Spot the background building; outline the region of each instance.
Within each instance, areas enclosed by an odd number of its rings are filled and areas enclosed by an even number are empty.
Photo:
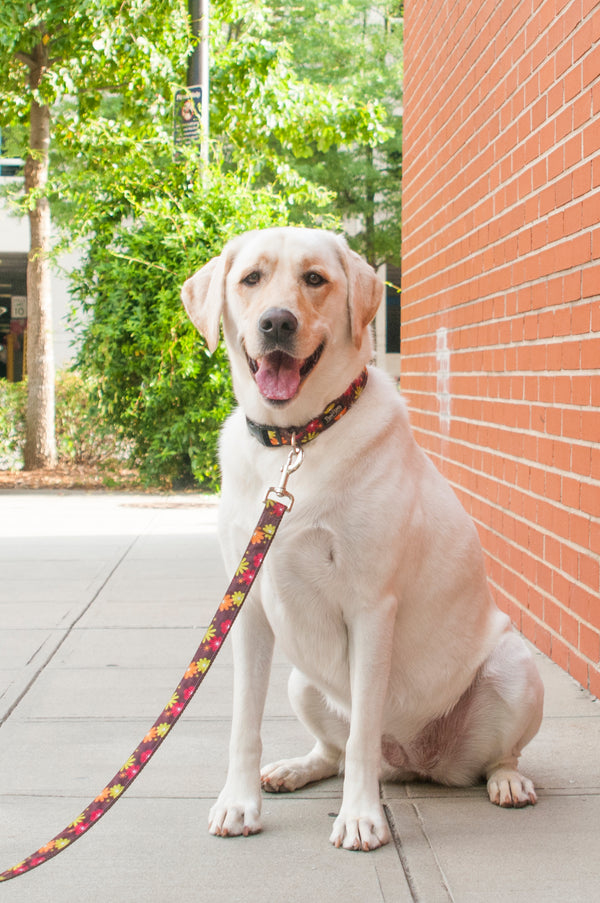
[[[27,259],[30,240],[28,219],[16,217],[10,213],[7,203],[0,196],[0,344],[4,350],[0,356],[0,377],[5,376],[17,380],[22,379],[26,345],[26,281]],[[55,360],[57,368],[63,367],[72,358],[71,337],[67,328],[66,316],[70,308],[70,300],[67,280],[62,267],[68,270],[73,262],[68,258],[64,258],[53,267],[52,285],[53,307],[53,329]],[[22,161],[0,157],[0,187],[9,179],[21,178]]]

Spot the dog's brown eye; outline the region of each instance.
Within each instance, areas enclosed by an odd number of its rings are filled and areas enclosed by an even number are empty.
[[[307,272],[303,277],[306,284],[310,286],[315,287],[322,285],[326,282],[325,278],[316,272]]]
[[[261,278],[261,274],[260,271],[253,271],[250,273],[241,280],[243,283],[249,286],[253,286],[258,284]]]

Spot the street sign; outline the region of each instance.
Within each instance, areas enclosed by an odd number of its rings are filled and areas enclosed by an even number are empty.
[[[11,319],[27,319],[27,296],[12,296],[11,301]]]

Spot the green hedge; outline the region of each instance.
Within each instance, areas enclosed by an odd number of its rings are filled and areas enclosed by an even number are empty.
[[[192,273],[221,251],[228,238],[243,231],[287,222],[287,209],[283,201],[267,189],[256,190],[241,184],[235,175],[209,170],[202,179],[185,181],[186,169],[183,160],[180,166],[166,166],[161,175],[160,194],[145,198],[135,207],[135,218],[99,224],[83,263],[73,279],[73,296],[84,315],[79,329],[80,349],[77,366],[92,379],[97,390],[96,404],[105,422],[131,441],[143,480],[152,484],[166,480],[177,488],[198,485],[208,491],[218,489],[220,480],[217,451],[219,430],[234,403],[226,351],[221,344],[212,356],[186,315],[180,296],[182,284]]]

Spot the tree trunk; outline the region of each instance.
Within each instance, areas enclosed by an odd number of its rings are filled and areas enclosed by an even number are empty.
[[[33,101],[30,116],[30,153],[25,165],[25,189],[28,196],[35,191],[35,201],[30,210],[30,249],[27,268],[27,296],[28,300],[27,349],[28,393],[26,423],[25,470],[52,467],[56,462],[55,421],[55,382],[52,321],[51,275],[49,262],[51,225],[49,201],[43,194],[47,182],[50,135],[50,108]],[[48,63],[46,44],[42,41],[35,49],[32,56],[34,64],[30,71],[30,87],[37,88]]]
[[[374,160],[374,149],[370,146],[365,147],[365,156],[367,165],[366,169],[365,190],[366,211],[365,214],[365,255],[368,262],[375,268],[377,267],[377,258],[375,244],[375,234],[376,230],[375,215],[375,191],[373,182]]]

